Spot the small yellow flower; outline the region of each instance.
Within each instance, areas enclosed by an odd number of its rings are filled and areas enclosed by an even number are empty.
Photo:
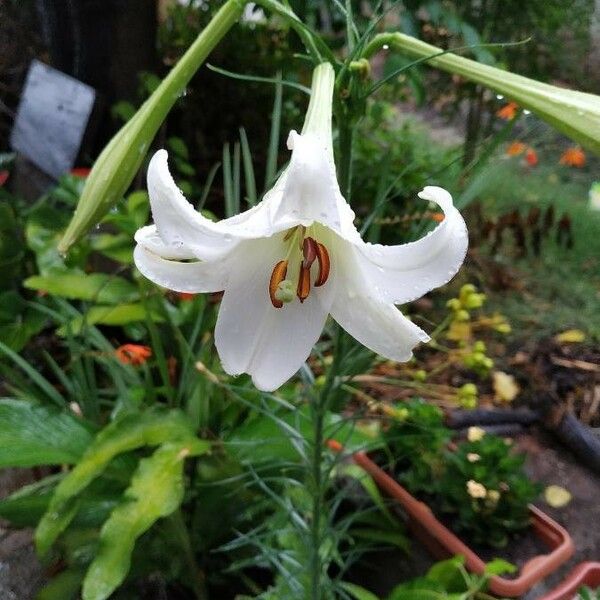
[[[468,429],[467,437],[469,442],[476,442],[481,440],[485,435],[485,430],[477,426],[473,426]]]
[[[468,494],[474,499],[478,499],[485,498],[487,494],[487,491],[484,485],[474,480],[469,480],[466,485]]]
[[[500,498],[500,492],[496,490],[489,490],[487,493],[487,499],[492,503],[496,505]]]
[[[476,453],[468,453],[467,456],[467,460],[472,463],[479,461],[481,458],[482,457],[478,454]]]

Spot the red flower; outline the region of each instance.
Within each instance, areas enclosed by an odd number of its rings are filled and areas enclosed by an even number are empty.
[[[73,168],[70,172],[71,175],[75,177],[82,178],[87,178],[91,171],[91,170],[92,169],[88,168],[78,167],[80,168]]]
[[[565,165],[580,168],[584,166],[586,162],[586,155],[580,147],[576,146],[575,147],[569,148],[562,154],[559,163]]]
[[[535,150],[531,148],[530,148],[526,151],[525,158],[525,159],[528,165],[532,167],[537,165],[538,163],[538,158],[537,154]]]
[[[517,156],[523,154],[527,148],[526,144],[519,141],[514,141],[506,148],[506,154],[509,156]]]
[[[499,118],[509,121],[515,118],[516,114],[520,107],[514,102],[509,102],[497,111],[496,114]]]
[[[5,170],[1,170],[3,171],[0,171],[0,187],[1,187],[5,184],[8,179],[9,175],[9,171]]]
[[[130,364],[136,366],[144,364],[152,355],[152,351],[150,347],[136,344],[123,344],[115,350],[115,355],[120,362],[124,364]]]

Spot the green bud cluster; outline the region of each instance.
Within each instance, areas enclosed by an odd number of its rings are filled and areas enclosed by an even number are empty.
[[[471,383],[466,383],[457,390],[457,397],[458,403],[462,408],[469,409],[473,409],[477,407],[478,401],[478,390],[475,384]]]

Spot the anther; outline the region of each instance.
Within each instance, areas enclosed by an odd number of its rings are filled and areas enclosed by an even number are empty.
[[[302,304],[309,295],[310,291],[310,266],[306,266],[303,260],[300,265],[300,270],[296,294]]]
[[[303,247],[302,247],[304,259],[302,265],[309,269],[317,257],[318,249],[318,243],[314,239],[310,237],[306,237],[303,241]]]
[[[315,287],[319,287],[325,284],[328,279],[330,271],[330,259],[329,254],[325,246],[321,243],[316,243],[316,253],[318,262],[319,270],[318,275],[314,283]]]
[[[277,263],[273,269],[269,284],[269,292],[271,303],[275,308],[279,308],[283,307],[283,301],[279,300],[276,295],[278,290],[279,285],[285,278],[287,273],[288,261],[286,260],[282,260]]]

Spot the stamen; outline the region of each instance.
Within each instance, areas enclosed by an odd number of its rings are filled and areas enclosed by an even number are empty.
[[[330,272],[330,259],[329,254],[325,246],[321,243],[317,243],[316,251],[319,268],[319,272],[317,277],[314,283],[315,287],[319,287],[325,284],[328,279]]]
[[[273,269],[269,284],[269,294],[272,305],[276,308],[282,308],[284,303],[276,297],[279,284],[285,279],[287,273],[288,261],[286,260],[282,260],[277,263]]]
[[[305,265],[303,260],[300,265],[300,270],[296,294],[302,304],[309,295],[310,291],[310,267]]]
[[[303,264],[306,268],[310,269],[310,268],[317,257],[317,243],[314,239],[310,237],[306,237],[303,241],[303,247],[302,247],[304,259]]]

